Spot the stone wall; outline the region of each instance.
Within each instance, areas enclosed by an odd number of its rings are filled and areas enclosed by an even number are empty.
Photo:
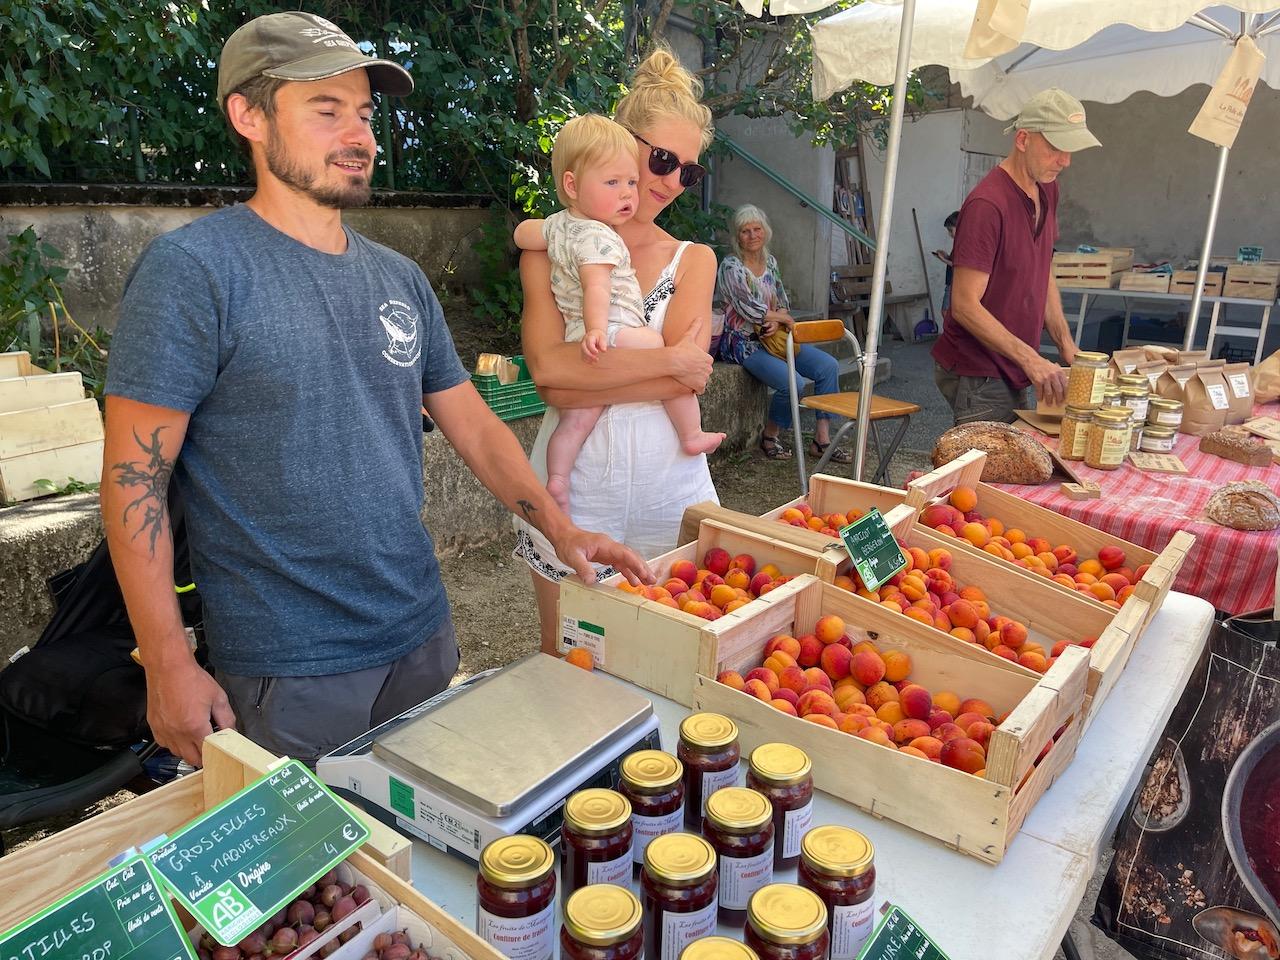
[[[0,239],[33,225],[41,238],[59,249],[71,271],[62,288],[68,309],[83,326],[113,328],[123,284],[135,261],[150,240],[251,195],[249,189],[155,186],[50,185],[0,185]],[[481,267],[472,250],[480,230],[491,215],[488,198],[461,195],[379,192],[368,207],[346,212],[345,221],[359,232],[406,255],[418,263],[435,286],[460,287],[479,279]]]

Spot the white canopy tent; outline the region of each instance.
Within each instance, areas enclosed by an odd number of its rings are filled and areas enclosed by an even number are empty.
[[[1171,96],[1196,83],[1213,84],[1241,34],[1252,36],[1264,54],[1280,52],[1280,0],[1030,0],[1022,42],[1014,51],[991,60],[970,60],[963,55],[978,0],[866,0],[861,4],[816,23],[813,29],[815,97],[823,99],[859,80],[881,85],[894,82],[893,109],[872,296],[865,359],[875,364],[882,321],[884,276],[907,71],[926,65],[944,65],[977,106],[998,119],[1012,118],[1029,95],[1050,86],[1062,86],[1084,101],[1119,102],[1141,89]],[[1221,149],[1199,266],[1200,275],[1189,316],[1186,346],[1192,346],[1230,150]],[[812,12],[830,5],[822,0],[771,0],[773,14]],[[1280,56],[1268,56],[1260,81],[1280,90]],[[861,479],[866,439],[859,424],[855,472]],[[861,409],[869,417],[871,390],[863,389]],[[863,388],[873,382],[864,365]]]

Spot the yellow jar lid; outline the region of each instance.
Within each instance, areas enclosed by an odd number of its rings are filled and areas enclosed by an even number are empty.
[[[758,956],[752,948],[741,942],[725,937],[705,937],[691,943],[680,953],[679,960],[758,960]]]
[[[803,751],[791,744],[775,742],[763,744],[752,751],[749,760],[751,770],[756,776],[773,784],[782,786],[800,783],[811,774],[811,761]]]
[[[1075,419],[1087,419],[1091,417],[1095,407],[1068,405],[1065,408],[1065,416],[1071,417]]]
[[[642,792],[654,792],[670,786],[681,780],[683,773],[683,765],[675,756],[658,750],[640,750],[627,755],[620,766],[620,775],[628,785]]]
[[[1116,378],[1116,383],[1123,388],[1126,386],[1135,386],[1145,389],[1149,389],[1149,380],[1145,375],[1137,374],[1125,374]]]
[[[748,921],[762,938],[772,943],[782,945],[797,945],[810,943],[819,938],[826,930],[827,910],[823,901],[812,891],[794,884],[776,883],[764,886],[751,896],[748,906]]]
[[[768,798],[757,791],[743,787],[725,787],[716,791],[706,799],[705,814],[708,821],[716,827],[733,832],[753,831],[772,821],[772,805]]]
[[[1075,356],[1073,363],[1080,363],[1088,365],[1099,364],[1105,364],[1109,362],[1109,355],[1105,353],[1082,351],[1078,351]]]
[[[642,922],[642,910],[640,902],[630,890],[611,884],[595,884],[578,889],[570,896],[565,905],[564,926],[571,937],[578,942],[593,946],[607,946],[623,942],[634,935]]]
[[[687,717],[680,723],[679,736],[687,744],[697,748],[712,749],[726,746],[735,742],[738,737],[738,728],[732,720],[722,715],[714,713],[697,713]]]
[[[870,840],[858,831],[838,825],[826,825],[809,830],[803,837],[801,855],[803,860],[818,872],[828,876],[847,878],[857,877],[867,872],[872,866],[874,858],[874,848]]]
[[[1132,411],[1127,407],[1111,407],[1099,409],[1093,413],[1093,420],[1103,426],[1114,427],[1127,425],[1130,421]]]
[[[715,871],[717,864],[717,855],[710,843],[702,837],[691,833],[678,832],[659,835],[651,840],[645,849],[644,864],[646,871],[655,879],[674,884],[690,884],[699,882]]]
[[[1127,385],[1123,385],[1120,389],[1120,393],[1122,397],[1145,397],[1149,394],[1149,390],[1147,386]]]
[[[1154,439],[1170,439],[1174,437],[1178,429],[1171,425],[1167,425],[1147,424],[1144,429],[1144,436],[1150,437]]]
[[[615,832],[629,821],[632,814],[632,807],[626,797],[614,790],[599,788],[594,788],[579,791],[570,796],[564,807],[564,823],[575,833],[588,836],[602,835]]]
[[[535,885],[550,873],[554,865],[554,857],[551,848],[542,840],[531,836],[519,834],[500,838],[491,842],[482,852],[480,860],[480,870],[483,877],[494,886],[506,888],[521,888]]]
[[[1183,402],[1175,399],[1159,397],[1152,397],[1149,402],[1151,407],[1173,411],[1174,410],[1182,410]]]

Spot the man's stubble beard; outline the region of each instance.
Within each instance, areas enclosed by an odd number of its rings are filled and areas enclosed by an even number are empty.
[[[323,206],[339,210],[363,206],[369,202],[371,195],[371,183],[362,177],[349,176],[347,185],[342,187],[316,185],[317,176],[292,160],[284,146],[283,141],[273,127],[265,143],[265,157],[269,171],[281,182]],[[368,163],[372,159],[362,151],[348,151],[325,160],[326,169],[330,162],[345,159],[357,159]]]

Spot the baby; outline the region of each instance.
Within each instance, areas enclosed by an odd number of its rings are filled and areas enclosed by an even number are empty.
[[[551,263],[551,289],[564,319],[566,342],[581,342],[583,357],[592,363],[608,348],[657,348],[665,345],[661,333],[646,326],[642,296],[627,248],[614,228],[628,221],[637,210],[638,146],[632,134],[611,119],[596,115],[583,115],[570,120],[556,137],[551,155],[556,191],[565,208],[544,220],[525,220],[515,230],[515,243],[523,250],[547,250]],[[563,409],[547,448],[548,491],[561,507],[568,510],[569,478],[577,456],[603,411],[603,407]],[[715,451],[725,434],[703,432],[697,396],[690,393],[663,403],[685,453],[691,456]]]

